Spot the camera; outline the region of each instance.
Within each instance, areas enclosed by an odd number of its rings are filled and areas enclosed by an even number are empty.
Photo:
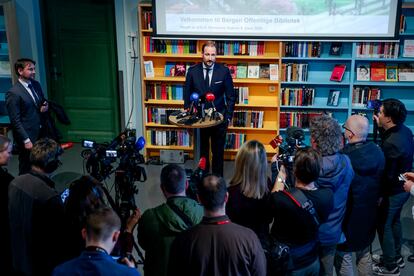
[[[117,211],[121,218],[124,224],[132,211],[137,208],[135,202],[134,195],[138,193],[138,189],[135,185],[135,181],[144,182],[147,178],[145,168],[139,165],[145,163],[144,157],[139,152],[145,145],[145,141],[143,137],[136,139],[136,135],[134,130],[126,129],[110,142],[101,144],[91,140],[82,139],[82,145],[86,148],[81,154],[85,161],[85,167],[87,172],[96,179],[100,181],[107,179],[110,175],[114,174],[115,178],[114,180],[115,200],[111,199],[108,192],[107,196],[113,209]]]
[[[301,148],[305,148],[307,146],[304,142],[304,138],[305,138],[303,129],[299,127],[289,127],[287,130],[286,137],[283,143],[279,146],[280,152],[278,159],[278,170],[282,164],[285,167],[287,175],[286,182],[287,187],[293,187],[295,182],[293,171],[294,160],[297,149]]]

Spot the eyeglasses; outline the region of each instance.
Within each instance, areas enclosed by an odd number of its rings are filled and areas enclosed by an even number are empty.
[[[349,131],[349,133],[350,131],[352,135],[355,135],[353,131],[350,129],[344,124],[343,123],[342,128]]]

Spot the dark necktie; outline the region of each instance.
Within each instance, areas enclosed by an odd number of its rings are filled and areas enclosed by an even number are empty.
[[[39,106],[40,104],[40,99],[34,88],[32,84],[30,84],[32,83],[28,84],[28,86],[32,93],[33,97],[35,100],[36,105]]]
[[[210,87],[210,80],[209,73],[211,69],[212,68],[205,68],[206,72],[205,78],[204,82],[205,80],[205,86],[208,90]]]

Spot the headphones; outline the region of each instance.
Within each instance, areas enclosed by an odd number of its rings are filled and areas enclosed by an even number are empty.
[[[31,152],[30,160],[32,164],[39,167],[44,170],[44,172],[49,174],[53,172],[62,164],[59,158],[62,154],[63,150],[60,145],[53,140],[48,138],[45,138],[40,140],[34,145],[39,144],[37,145],[41,144],[43,148],[50,148],[54,146],[53,144],[56,144],[55,149],[39,160],[35,160],[35,158]]]

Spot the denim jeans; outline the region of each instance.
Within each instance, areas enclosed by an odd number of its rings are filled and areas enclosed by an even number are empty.
[[[401,211],[403,206],[409,197],[409,193],[400,193],[383,199],[380,206],[379,211],[379,218],[378,233],[381,246],[383,253],[383,258],[385,266],[390,269],[396,267],[396,258],[401,256],[401,252],[402,234],[400,218]]]
[[[322,275],[333,276],[334,264],[334,258],[336,253],[336,249],[337,245],[336,244],[332,245],[324,245],[320,244],[319,248],[319,252],[320,264],[321,265],[320,270],[320,274],[318,275]]]
[[[335,258],[335,264],[336,274],[342,276],[353,276],[354,274],[352,259],[352,252],[346,252],[337,250]],[[358,275],[362,275],[367,276],[373,275],[372,266],[372,260],[371,255],[369,250],[369,246],[363,250],[355,252],[356,256],[356,263],[358,271]]]
[[[292,276],[301,276],[305,275],[310,276],[317,276],[319,275],[320,267],[319,259],[318,257],[315,261],[306,267],[296,270],[290,272],[289,271],[287,275]]]

